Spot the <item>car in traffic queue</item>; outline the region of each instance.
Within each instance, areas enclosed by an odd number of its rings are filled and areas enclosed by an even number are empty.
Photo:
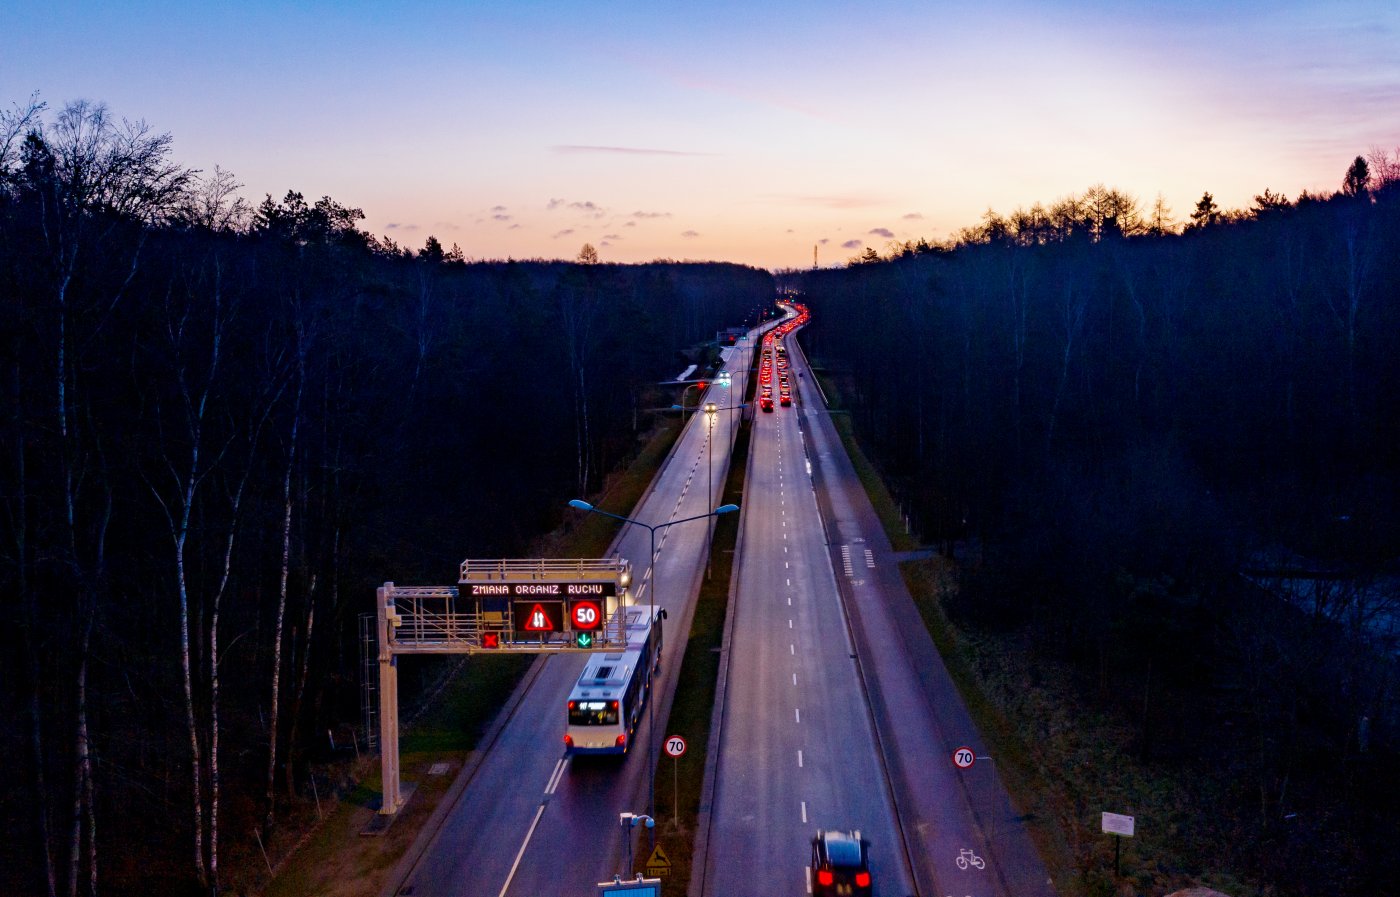
[[[862,838],[860,831],[818,830],[812,840],[811,883],[813,897],[871,897],[873,890],[868,861],[869,842]]]
[[[774,408],[773,402],[771,395],[760,397],[760,407],[763,412],[773,412]]]

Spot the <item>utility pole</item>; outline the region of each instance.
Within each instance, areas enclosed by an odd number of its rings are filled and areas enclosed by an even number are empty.
[[[818,262],[818,244],[814,244],[813,251],[813,268],[816,269],[819,267]]]

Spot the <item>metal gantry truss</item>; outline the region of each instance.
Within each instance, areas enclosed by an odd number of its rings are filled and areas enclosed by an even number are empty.
[[[398,732],[397,657],[404,654],[582,653],[625,650],[627,589],[631,581],[631,563],[623,558],[605,559],[507,559],[462,561],[458,586],[404,587],[388,582],[377,590],[376,615],[378,642],[378,722],[383,788],[380,814],[391,815],[401,807]],[[574,626],[575,605],[596,605],[597,624]],[[532,631],[518,615],[535,611],[550,623],[548,628]],[[579,647],[581,631],[592,637],[588,647]],[[366,696],[373,688],[367,676]]]

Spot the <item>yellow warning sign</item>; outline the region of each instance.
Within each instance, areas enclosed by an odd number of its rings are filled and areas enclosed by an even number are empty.
[[[646,874],[650,876],[661,877],[668,875],[671,869],[671,862],[660,845],[658,843],[653,850],[645,865]]]

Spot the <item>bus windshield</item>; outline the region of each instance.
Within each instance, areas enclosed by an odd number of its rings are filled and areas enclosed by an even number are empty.
[[[568,721],[569,725],[583,726],[598,725],[616,725],[618,721],[617,701],[575,701],[570,708]]]

